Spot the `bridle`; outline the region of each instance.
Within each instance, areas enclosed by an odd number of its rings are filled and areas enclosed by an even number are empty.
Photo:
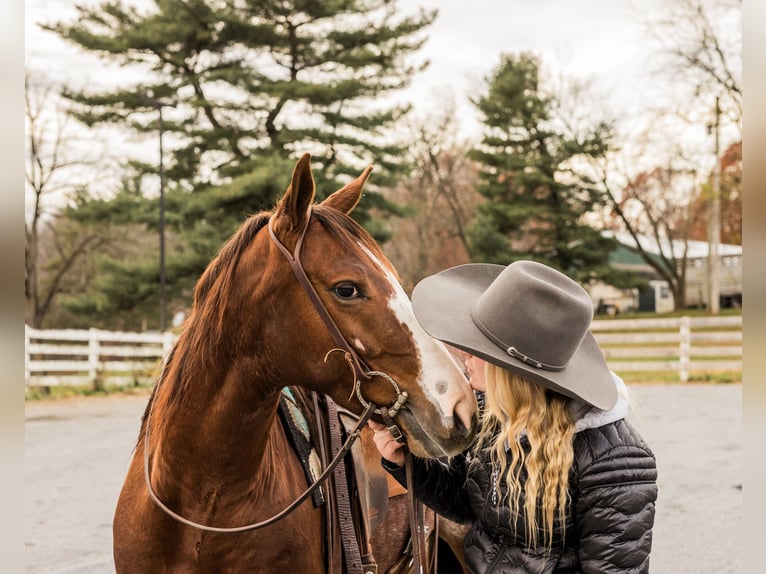
[[[409,394],[405,391],[401,391],[395,380],[386,373],[371,370],[348,343],[326,308],[308,277],[301,263],[300,257],[304,239],[311,217],[311,210],[309,216],[298,238],[292,254],[277,237],[273,230],[271,218],[268,223],[268,230],[272,240],[286,258],[298,281],[303,288],[330,333],[337,348],[330,350],[325,356],[325,362],[331,353],[338,351],[343,353],[344,358],[351,368],[354,374],[354,382],[351,396],[356,395],[357,399],[364,408],[368,408],[371,403],[367,402],[361,394],[361,380],[370,380],[375,376],[379,376],[391,383],[398,395],[391,407],[383,408],[375,406],[373,413],[381,416],[395,438],[399,439],[403,436],[392,419],[407,400]]]
[[[311,208],[305,224],[298,238],[292,254],[277,237],[272,228],[272,219],[269,220],[268,228],[271,239],[286,258],[297,279],[325,324],[337,347],[329,351],[325,356],[325,362],[331,353],[337,351],[342,352],[354,375],[353,393],[366,410],[346,441],[342,450],[346,450],[346,444],[356,439],[363,425],[374,413],[381,417],[395,440],[403,441],[404,437],[393,419],[408,399],[408,392],[400,390],[399,385],[391,376],[383,372],[371,370],[348,343],[329,313],[309,279],[301,263],[300,257],[304,239],[311,219]],[[427,561],[425,535],[423,528],[422,504],[418,504],[410,487],[408,494],[413,563],[416,571],[423,573],[429,566]],[[380,408],[363,398],[361,391],[361,380],[371,380],[375,375],[386,379],[394,388],[398,396],[390,408]],[[412,460],[408,449],[404,447],[406,455],[406,469],[408,484],[412,484]],[[313,484],[314,488],[323,481],[322,476]],[[337,463],[337,455],[330,466],[334,467]],[[353,552],[357,561],[356,549],[347,549]],[[347,550],[346,541],[344,538],[344,551]],[[378,568],[374,568],[371,572],[376,572]]]
[[[292,512],[316,490],[331,474],[349,451],[366,423],[375,414],[381,416],[395,437],[403,436],[392,419],[408,399],[407,391],[401,391],[395,380],[385,373],[370,370],[364,362],[347,342],[336,325],[309,279],[300,261],[301,249],[311,216],[310,211],[306,224],[299,235],[294,252],[290,253],[274,234],[270,218],[268,228],[272,240],[284,255],[298,280],[325,324],[338,348],[329,351],[324,360],[334,351],[341,351],[354,374],[354,385],[352,391],[365,409],[344,443],[327,467],[303,493],[279,513],[264,521],[236,527],[220,527],[205,525],[191,520],[180,515],[168,507],[157,495],[151,483],[150,471],[149,438],[151,419],[151,411],[146,415],[143,447],[144,453],[144,478],[150,496],[156,505],[167,514],[181,523],[204,531],[220,533],[241,533],[258,529],[274,524]],[[363,398],[361,392],[361,379],[370,380],[375,376],[383,377],[391,383],[397,393],[397,397],[391,407],[381,408]]]

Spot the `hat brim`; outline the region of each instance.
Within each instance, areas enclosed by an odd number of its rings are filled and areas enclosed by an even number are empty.
[[[473,321],[471,313],[476,302],[498,275],[504,270],[506,266],[490,264],[467,264],[451,268],[426,278],[416,285],[411,298],[415,316],[427,333],[435,338],[494,364],[505,368],[556,392],[581,400],[603,410],[611,409],[617,401],[617,388],[603,354],[591,332],[589,330],[564,370],[554,371],[539,369],[513,357],[486,337]]]

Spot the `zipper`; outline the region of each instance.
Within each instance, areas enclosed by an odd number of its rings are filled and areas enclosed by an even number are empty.
[[[497,507],[498,503],[498,489],[499,469],[494,468],[492,472],[491,479],[491,487],[492,491],[491,498],[491,502],[492,506]]]

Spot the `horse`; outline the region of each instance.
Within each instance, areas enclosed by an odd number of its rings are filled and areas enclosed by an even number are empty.
[[[305,468],[290,441],[278,411],[284,387],[295,389],[312,410],[309,397],[320,397],[364,421],[371,416],[399,428],[410,452],[422,458],[440,458],[458,454],[469,445],[478,427],[477,402],[460,369],[443,344],[429,337],[419,326],[395,270],[371,236],[348,215],[360,200],[372,166],[318,204],[309,154],[304,154],[295,166],[289,186],[272,210],[249,216],[199,276],[191,310],[174,347],[165,358],[141,421],[138,440],[117,502],[113,522],[113,556],[117,574],[150,573],[304,572],[308,574],[344,571],[337,548],[327,548],[328,532],[333,529],[323,508],[307,497]]]

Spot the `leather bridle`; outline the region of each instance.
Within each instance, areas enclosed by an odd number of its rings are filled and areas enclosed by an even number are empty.
[[[325,355],[325,361],[333,351],[341,351],[354,374],[354,392],[358,400],[365,410],[361,420],[370,418],[371,412],[381,416],[393,437],[397,441],[404,441],[404,437],[393,418],[409,398],[406,391],[401,391],[395,380],[386,373],[371,370],[348,343],[335,323],[309,279],[300,261],[302,245],[311,219],[310,209],[306,222],[298,237],[293,253],[284,246],[273,231],[272,219],[269,220],[268,229],[272,240],[286,258],[297,279],[310,299],[315,309],[322,319],[337,346]],[[426,571],[431,571],[429,566],[436,566],[428,562],[424,529],[423,506],[415,499],[412,487],[407,490],[413,561],[414,570],[421,574]],[[380,408],[364,399],[361,393],[361,380],[369,380],[374,376],[379,376],[391,383],[397,393],[397,397],[392,406],[387,408]],[[409,449],[405,446],[405,466],[408,485],[412,485],[412,459]],[[360,427],[358,423],[352,434],[358,434]],[[434,559],[437,552],[434,548]]]
[[[391,383],[398,396],[390,408],[380,408],[375,406],[374,413],[382,417],[396,439],[404,437],[392,419],[408,399],[408,391],[401,391],[395,380],[386,373],[371,370],[348,343],[326,308],[308,277],[302,265],[300,260],[303,243],[311,218],[311,210],[309,216],[297,240],[293,253],[288,250],[276,236],[273,230],[271,218],[268,224],[268,231],[273,242],[286,258],[298,281],[303,288],[330,333],[337,348],[330,350],[325,356],[325,361],[331,353],[337,351],[342,352],[346,361],[354,372],[354,381],[352,395],[356,395],[357,399],[365,409],[370,405],[361,394],[361,380],[369,380],[376,376],[382,377]]]

